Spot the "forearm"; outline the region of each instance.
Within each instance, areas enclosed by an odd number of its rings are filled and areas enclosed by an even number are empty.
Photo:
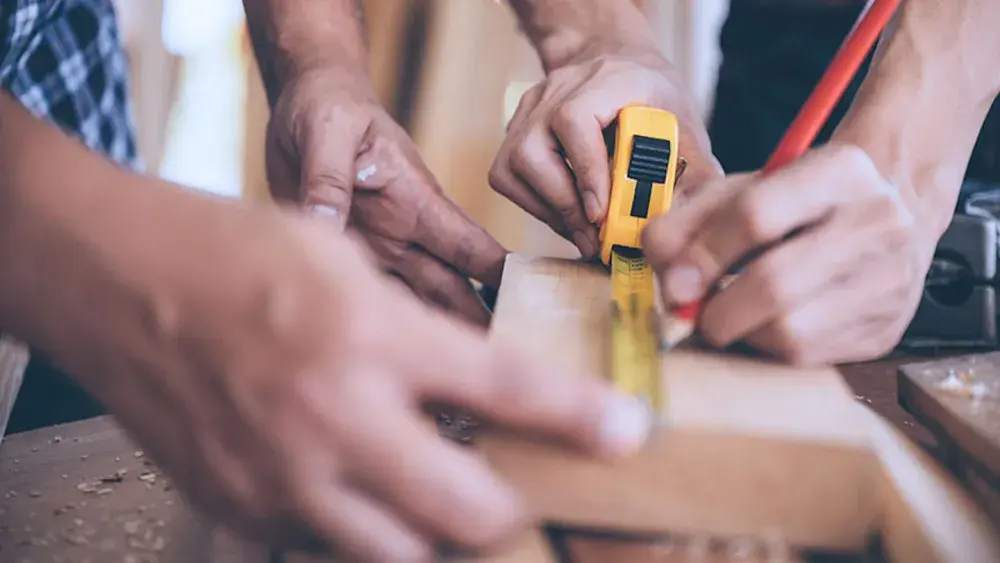
[[[273,105],[283,85],[292,77],[311,67],[335,61],[338,65],[351,67],[359,73],[365,73],[367,68],[367,50],[363,22],[361,0],[243,0],[249,31],[269,100]]]
[[[645,17],[632,0],[509,0],[523,30],[538,53],[547,72],[560,66],[594,43],[601,42],[614,44],[625,40],[655,44],[651,30]]]
[[[1000,39],[993,26],[1000,18],[1000,3],[989,0],[948,3],[935,0],[912,0],[904,2],[894,27],[882,41],[871,69],[849,112],[834,135],[834,139],[860,145],[873,159],[884,175],[900,187],[902,195],[926,230],[928,247],[932,248],[949,223],[967,164],[983,121],[1000,88]]]
[[[173,330],[187,321],[178,311],[195,309],[186,300],[244,292],[252,270],[230,258],[237,248],[219,248],[220,233],[231,239],[255,230],[235,224],[249,214],[219,212],[232,204],[182,190],[163,181],[132,174],[117,167],[53,128],[34,118],[5,94],[0,95],[0,326],[48,355],[100,398],[128,385],[125,380],[139,376],[157,354],[173,345]],[[223,275],[205,273],[224,256],[232,263]]]

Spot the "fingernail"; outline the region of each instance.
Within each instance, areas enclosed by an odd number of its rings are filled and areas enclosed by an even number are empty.
[[[583,231],[578,231],[574,233],[573,238],[575,244],[578,248],[583,256],[583,257],[588,258],[594,255],[596,251],[596,243],[591,239],[595,238],[589,232]]]
[[[694,301],[700,297],[703,285],[701,272],[697,268],[690,266],[681,266],[670,269],[667,273],[664,288],[669,299],[675,303],[688,303]]]
[[[377,171],[376,166],[373,164],[364,168],[357,172],[356,178],[358,182],[363,182],[373,175]]]
[[[600,218],[602,210],[599,202],[595,194],[589,191],[585,191],[583,194],[584,207],[589,221],[596,224]]]
[[[651,430],[653,421],[652,414],[648,406],[637,398],[614,392],[608,396],[600,431],[601,446],[615,455],[629,455],[640,450],[645,443]]]
[[[339,208],[326,205],[309,205],[308,210],[312,213],[323,216],[326,219],[330,220],[339,230],[343,230],[344,226],[343,216]]]

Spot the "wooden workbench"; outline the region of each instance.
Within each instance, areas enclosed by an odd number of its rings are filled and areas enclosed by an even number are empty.
[[[0,562],[41,561],[87,562],[120,561],[128,562],[191,563],[207,560],[213,538],[210,527],[191,512],[168,481],[124,435],[111,418],[103,417],[7,437],[0,448]],[[896,394],[896,366],[912,358],[901,357],[874,363],[846,366],[841,370],[862,401],[891,422],[933,454],[937,454],[934,439],[898,406]],[[621,563],[652,561],[656,553],[640,543],[629,548],[618,542],[596,536],[588,538],[575,536],[558,543],[571,562],[580,563],[608,561],[609,549],[614,561]]]

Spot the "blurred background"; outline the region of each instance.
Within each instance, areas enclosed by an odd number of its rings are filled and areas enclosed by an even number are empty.
[[[548,229],[489,190],[487,173],[521,93],[543,76],[536,55],[518,29],[505,2],[494,0],[365,0],[373,80],[382,102],[411,134],[445,190],[474,218],[511,250],[575,256],[573,248],[549,233]],[[256,199],[267,199],[263,149],[268,109],[245,27],[241,0],[118,0],[120,23],[130,60],[134,114],[139,132],[139,145],[148,171],[177,182],[229,196]],[[706,115],[710,110],[718,59],[718,34],[729,0],[638,0],[661,40],[661,48],[680,69]]]

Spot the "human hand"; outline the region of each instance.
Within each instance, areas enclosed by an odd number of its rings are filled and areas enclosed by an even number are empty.
[[[511,350],[494,349],[479,329],[425,307],[403,289],[375,272],[360,249],[317,219],[272,218],[239,224],[214,215],[225,237],[199,237],[197,256],[215,257],[187,279],[175,260],[173,274],[159,282],[161,305],[158,318],[171,328],[161,339],[118,341],[116,367],[139,361],[99,389],[99,395],[195,505],[244,534],[283,547],[322,550],[363,561],[428,561],[435,541],[474,548],[492,545],[523,522],[520,500],[475,453],[439,437],[432,421],[420,411],[426,404],[456,404],[500,424],[560,437],[593,454],[617,455],[636,448],[642,440],[641,407],[613,394],[600,378],[562,372]],[[634,437],[613,424],[623,413]],[[237,239],[247,251],[233,251]]]
[[[654,45],[636,44],[611,48],[595,43],[550,72],[546,78],[525,93],[508,126],[508,134],[495,159],[489,177],[492,188],[578,246],[583,257],[593,257],[599,252],[598,229],[607,212],[610,193],[609,155],[604,133],[626,106],[641,105],[667,109],[677,115],[681,130],[680,151],[689,163],[677,190],[681,192],[722,175],[721,168],[712,155],[706,129],[694,105],[683,88],[675,68],[661,56]]]
[[[470,277],[492,287],[498,287],[506,250],[442,192],[408,135],[375,100],[366,75],[329,65],[302,73],[287,81],[276,103],[268,128],[266,157],[269,182],[275,199],[298,203],[323,214],[357,234],[373,250],[383,268],[400,279],[418,295],[479,324],[488,324],[488,312],[469,281]]]
[[[648,260],[659,276],[665,304],[687,303],[703,297],[731,267],[750,257],[746,267],[730,285],[705,300],[698,328],[708,342],[722,348],[740,340],[795,364],[823,364],[867,360],[886,354],[898,343],[917,307],[936,241],[922,235],[906,191],[885,181],[865,152],[851,145],[830,145],[814,151],[781,170],[766,176],[756,174],[733,176],[700,189],[691,199],[648,224],[643,240]]]

